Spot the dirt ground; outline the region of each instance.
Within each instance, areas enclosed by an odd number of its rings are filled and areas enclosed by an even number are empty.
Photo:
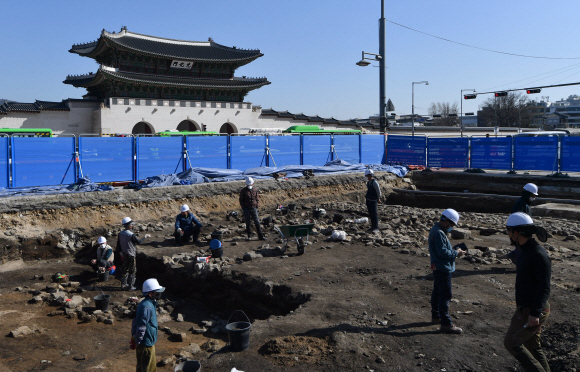
[[[205,234],[218,227],[230,229],[231,234],[224,236],[224,255],[230,259],[229,277],[244,275],[265,283],[270,282],[305,296],[307,301],[299,305],[264,309],[265,316],[255,309],[259,305],[238,301],[230,304],[221,297],[211,300],[207,289],[168,287],[166,297],[171,303],[170,320],[161,324],[156,356],[159,362],[190,348],[204,371],[230,371],[233,367],[247,371],[520,371],[518,364],[503,347],[503,338],[515,306],[515,267],[501,256],[511,247],[501,225],[507,215],[462,214],[461,226],[472,236],[452,242],[465,242],[475,255],[456,261],[457,269],[453,276],[453,301],[450,306],[453,321],[465,331],[462,335],[441,334],[438,326],[430,324],[430,295],[432,284],[425,236],[441,211],[394,206],[382,206],[381,234],[366,235],[367,224],[333,224],[328,218],[318,221],[319,235],[311,236],[305,255],[297,255],[295,243],[281,256],[255,258],[250,261],[235,260],[245,254],[280,246],[277,234],[269,230],[266,242],[254,240],[247,242],[240,238],[240,221],[226,221],[222,212],[208,213],[202,219],[206,225]],[[129,349],[131,318],[115,315],[113,324],[80,321],[77,316],[49,315],[59,308],[46,303],[32,304],[33,290],[46,288],[54,272],[63,272],[82,283],[80,295],[91,300],[83,309],[89,312],[94,305],[92,298],[103,291],[112,295],[111,307],[127,303],[129,298],[141,293],[121,291],[118,276],[106,282],[97,282],[89,267],[73,260],[71,256],[27,261],[22,269],[1,273],[0,295],[0,371],[133,371],[136,353]],[[543,331],[542,341],[553,371],[580,371],[580,322],[577,316],[580,310],[580,251],[570,232],[580,231],[577,221],[549,220],[544,221],[553,236],[548,241],[552,263],[551,315]],[[252,323],[249,350],[233,353],[227,346],[227,334],[208,331],[200,334],[190,331],[201,328],[203,320],[227,320],[237,305],[248,313]],[[138,263],[152,260],[163,263],[162,257],[205,250],[208,245],[173,247],[171,226],[166,223],[141,248],[148,256],[138,256]],[[359,204],[344,202],[325,205],[329,219],[338,211],[348,218],[363,216],[365,211]],[[349,242],[331,242],[321,232],[323,227],[344,229],[353,240]],[[169,270],[156,272],[148,265],[138,273],[138,287],[147,277],[171,275]],[[8,337],[10,332],[23,325],[39,329],[36,333],[19,338]],[[298,210],[294,222],[312,217],[309,208]],[[157,368],[161,371],[173,371],[173,361]],[[185,332],[183,342],[174,336]],[[201,347],[200,352],[190,346],[194,343]],[[184,321],[177,321],[178,314],[182,314]],[[273,211],[261,211],[262,216]]]

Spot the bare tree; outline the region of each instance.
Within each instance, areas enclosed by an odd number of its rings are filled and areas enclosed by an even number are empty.
[[[486,126],[496,126],[496,115],[497,117],[497,126],[502,127],[518,127],[521,121],[521,127],[530,127],[533,121],[533,107],[532,103],[526,94],[515,92],[509,92],[507,96],[499,97],[490,97],[480,105],[480,110],[478,113],[478,122]]]
[[[457,116],[459,111],[457,102],[450,103],[448,102],[438,102],[436,103],[431,103],[428,112],[430,116],[439,115],[441,117],[433,117],[433,121],[434,125],[439,126],[459,126],[459,119]]]

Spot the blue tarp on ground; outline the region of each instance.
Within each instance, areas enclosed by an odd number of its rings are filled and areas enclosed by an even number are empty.
[[[210,182],[208,178],[194,171],[191,168],[183,172],[176,174],[160,175],[151,177],[147,177],[144,183],[143,182],[143,187],[156,187],[160,186],[183,185],[187,185],[203,183]]]
[[[94,183],[87,177],[81,177],[77,182],[66,186],[52,186],[30,187],[15,188],[9,189],[0,188],[0,197],[34,195],[41,195],[58,194],[79,192],[102,191],[107,191],[115,189],[108,185],[102,185]]]

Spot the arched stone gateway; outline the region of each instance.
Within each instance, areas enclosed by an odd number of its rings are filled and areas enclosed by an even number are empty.
[[[190,120],[182,120],[184,121],[180,122],[176,129],[181,132],[184,131],[191,132],[200,130],[199,126],[194,122]]]
[[[238,133],[237,129],[234,124],[228,123],[224,123],[221,127],[219,132],[222,134],[231,134]]]
[[[139,122],[134,126],[132,130],[132,134],[154,134],[155,132],[153,128],[149,123],[143,122]]]

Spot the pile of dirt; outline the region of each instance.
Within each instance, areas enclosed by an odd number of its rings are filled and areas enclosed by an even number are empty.
[[[543,348],[549,361],[550,367],[553,371],[574,371],[580,369],[580,325],[577,323],[569,323],[555,323],[545,328],[545,330],[542,335],[542,342]]]
[[[259,352],[274,363],[280,366],[291,366],[309,364],[314,364],[320,362],[323,358],[327,357],[332,353],[332,349],[327,339],[313,337],[297,336],[287,336],[274,338],[266,342],[259,350]]]

